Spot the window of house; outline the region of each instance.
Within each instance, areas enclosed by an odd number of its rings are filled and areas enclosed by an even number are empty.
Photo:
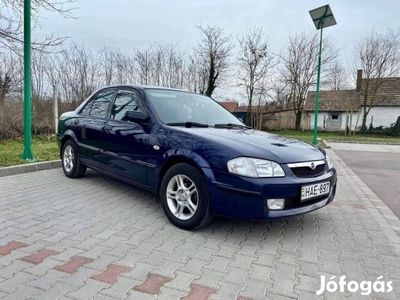
[[[339,115],[337,114],[332,114],[331,116],[331,120],[334,121],[338,121],[339,119]]]

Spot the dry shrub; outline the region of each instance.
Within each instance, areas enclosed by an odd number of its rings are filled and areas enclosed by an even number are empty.
[[[23,136],[23,103],[19,102],[5,102],[0,104],[0,141],[7,139],[12,139]]]
[[[52,100],[40,100],[34,97],[32,99],[32,133],[35,135],[45,135],[54,133],[54,113],[53,109],[54,105]]]
[[[13,139],[24,136],[24,103],[21,101],[6,101],[0,104],[0,140]],[[32,135],[45,135],[54,133],[54,123],[53,106],[52,101],[44,100],[40,100],[33,98],[32,101]]]

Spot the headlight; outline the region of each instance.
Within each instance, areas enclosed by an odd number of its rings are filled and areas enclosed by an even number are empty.
[[[326,159],[328,167],[329,170],[333,168],[333,162],[331,158],[327,155],[326,154]]]
[[[253,158],[241,157],[230,160],[227,164],[230,173],[232,173],[244,176],[257,178],[260,177],[284,177],[285,174],[282,168],[278,163],[271,161]]]

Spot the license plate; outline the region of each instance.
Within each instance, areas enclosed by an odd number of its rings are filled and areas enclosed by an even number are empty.
[[[301,191],[301,197],[300,201],[305,201],[322,195],[329,194],[330,190],[330,182],[321,182],[323,183],[319,183],[310,185],[302,186]]]

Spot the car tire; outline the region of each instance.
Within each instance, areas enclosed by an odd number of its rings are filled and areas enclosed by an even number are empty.
[[[85,174],[86,170],[86,166],[82,165],[80,162],[78,153],[76,145],[73,140],[68,140],[64,143],[61,154],[62,166],[65,175],[70,178],[76,178],[81,177]]]
[[[210,198],[208,188],[204,178],[197,169],[190,165],[185,163],[180,163],[171,167],[166,173],[162,181],[160,190],[162,203],[164,211],[169,220],[177,227],[187,230],[197,229],[206,226],[212,221],[213,217],[210,205]]]

